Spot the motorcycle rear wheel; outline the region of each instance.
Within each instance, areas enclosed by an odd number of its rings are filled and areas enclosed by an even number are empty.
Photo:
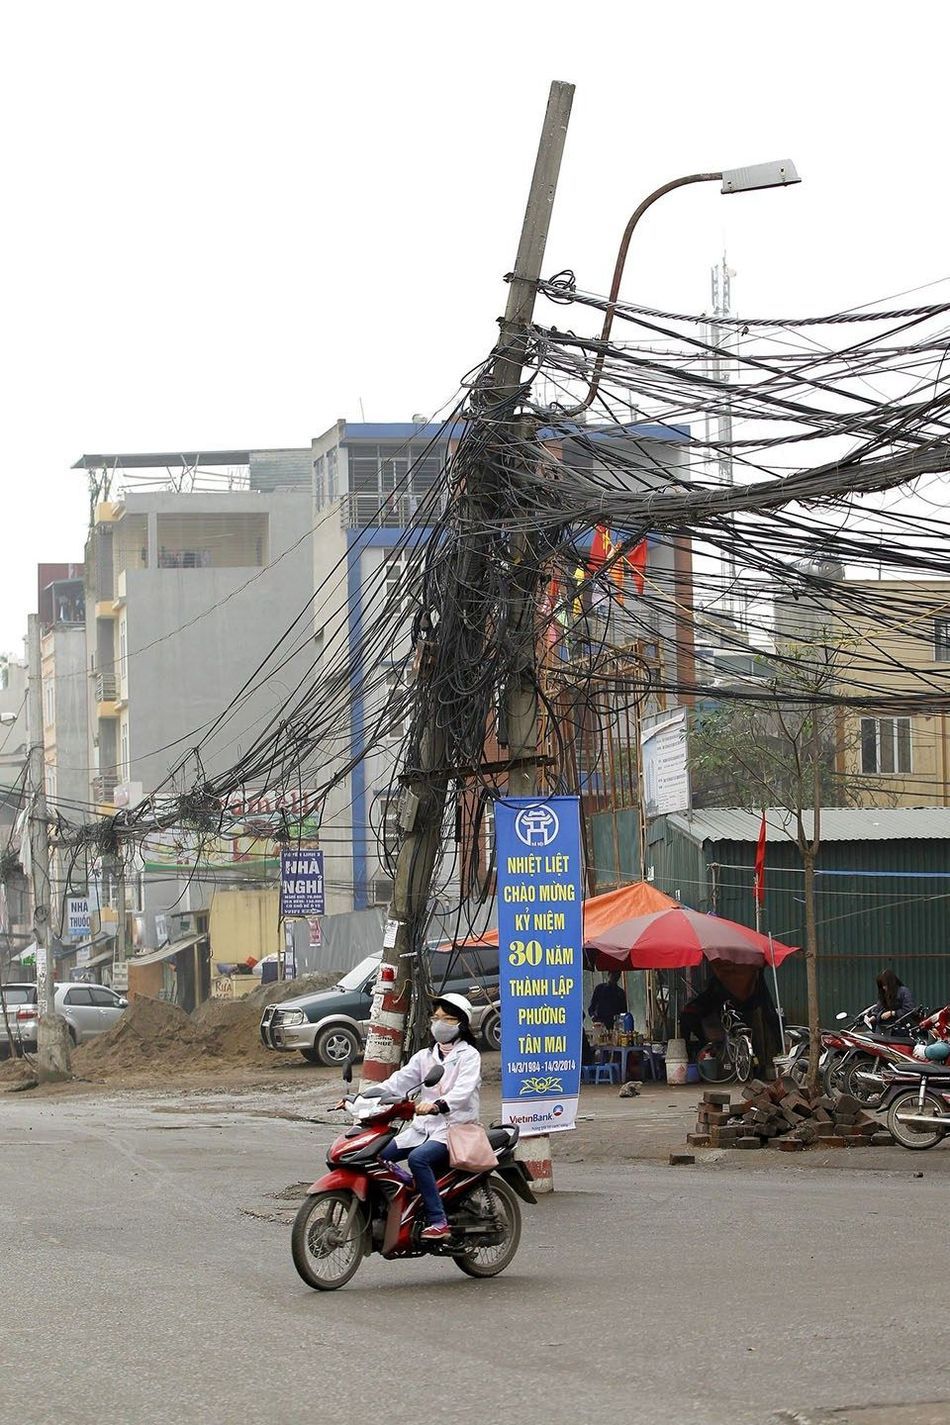
[[[915,1128],[897,1118],[900,1112],[922,1113],[926,1115],[942,1114],[943,1110],[940,1101],[930,1092],[925,1093],[923,1105],[919,1107],[919,1090],[913,1089],[899,1095],[892,1101],[887,1114],[887,1127],[897,1143],[906,1148],[914,1150],[930,1149],[942,1140],[946,1132],[945,1127],[936,1127],[932,1130]]]
[[[478,1278],[487,1278],[497,1276],[508,1266],[518,1250],[521,1233],[521,1212],[517,1197],[503,1180],[493,1177],[480,1184],[464,1199],[470,1209],[482,1216],[489,1212],[504,1226],[505,1237],[501,1243],[471,1248],[467,1252],[454,1254],[454,1259],[461,1271],[467,1275]]]
[[[365,1247],[366,1224],[359,1204],[347,1226],[353,1195],[343,1191],[326,1191],[308,1195],[298,1212],[293,1225],[291,1242],[294,1265],[302,1279],[315,1290],[327,1291],[339,1289],[354,1276],[361,1263]]]

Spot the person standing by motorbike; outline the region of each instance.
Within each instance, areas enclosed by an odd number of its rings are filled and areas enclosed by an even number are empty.
[[[391,1162],[408,1161],[407,1181],[413,1178],[424,1203],[428,1225],[420,1234],[425,1241],[441,1241],[451,1235],[436,1179],[449,1167],[448,1130],[451,1125],[478,1121],[480,1108],[481,1058],[470,1029],[472,1006],[461,994],[449,993],[434,1000],[430,1025],[433,1045],[419,1052],[380,1085],[382,1093],[404,1096],[422,1087],[432,1068],[442,1067],[442,1078],[431,1092],[439,1095],[433,1100],[417,1101],[415,1119],[379,1156]]]
[[[875,1026],[889,1024],[914,1010],[915,1005],[912,993],[889,968],[879,975],[876,982],[879,996],[878,1002],[870,1009],[869,1016]]]

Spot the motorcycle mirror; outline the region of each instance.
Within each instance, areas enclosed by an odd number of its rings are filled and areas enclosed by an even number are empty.
[[[444,1073],[444,1068],[436,1064],[425,1077],[424,1082],[424,1087],[433,1087],[440,1082]]]
[[[839,1012],[835,1017],[837,1021],[842,1021],[848,1019],[849,1015],[845,1012]]]
[[[345,1084],[349,1085],[352,1083],[353,1075],[353,1060],[351,1058],[347,1060],[343,1070],[342,1077]]]

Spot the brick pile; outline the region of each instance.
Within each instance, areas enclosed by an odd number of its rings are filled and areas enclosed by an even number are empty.
[[[808,1146],[831,1148],[891,1145],[894,1140],[854,1097],[845,1094],[835,1099],[825,1095],[810,1096],[790,1079],[780,1079],[770,1083],[755,1080],[741,1089],[741,1100],[734,1104],[728,1091],[707,1090],[699,1107],[696,1131],[686,1136],[688,1145],[697,1148],[757,1149],[766,1145],[787,1152],[801,1151]]]

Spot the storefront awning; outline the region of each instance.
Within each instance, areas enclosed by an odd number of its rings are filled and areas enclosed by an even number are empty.
[[[110,949],[78,965],[73,973],[79,973],[91,969],[95,969],[106,963],[111,963],[114,958],[114,951]]]
[[[83,950],[88,950],[96,948],[102,949],[106,944],[111,945],[116,937],[113,931],[101,930],[89,939],[73,944],[65,944],[56,948],[54,953],[57,960],[65,959]],[[87,960],[77,965],[78,970],[85,968],[92,964],[99,964],[112,957],[114,951],[110,950],[100,955],[94,960]]]
[[[154,964],[174,958],[179,952],[191,949],[207,937],[203,935],[195,935],[174,941],[159,949],[131,957],[127,962],[130,968]]]

